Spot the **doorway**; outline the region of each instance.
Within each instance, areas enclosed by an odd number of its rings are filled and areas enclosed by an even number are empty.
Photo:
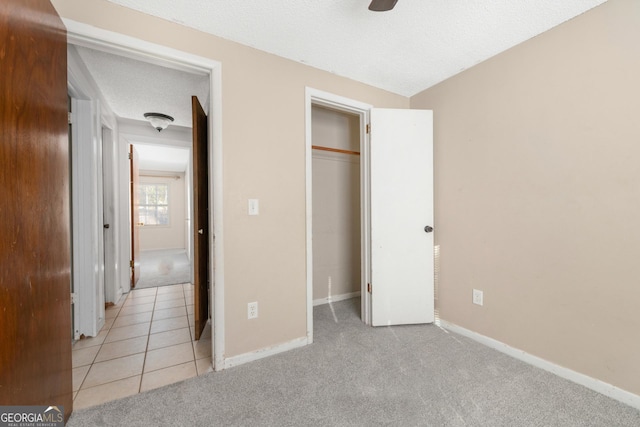
[[[135,287],[139,289],[188,283],[192,283],[191,243],[192,185],[190,173],[191,149],[166,145],[135,144],[138,155],[139,178],[138,183],[138,217],[132,221],[139,225],[139,257],[136,261],[140,263],[140,276]]]
[[[358,115],[321,106],[312,105],[312,147],[313,257],[313,306],[361,296],[361,252],[360,151],[360,119]]]
[[[374,326],[430,323],[434,321],[433,170],[433,112],[429,110],[391,109],[379,109],[357,101],[313,89],[306,88],[306,149],[307,271],[307,342],[313,342],[313,314],[314,266],[313,223],[315,216],[313,204],[313,107],[323,107],[357,117],[359,125],[360,159],[360,189],[361,319],[365,324]],[[372,295],[375,286],[375,300]]]
[[[354,278],[359,277],[359,289],[353,285],[350,292],[341,292],[341,298],[348,298],[348,295],[356,296],[360,291],[361,299],[361,319],[369,325],[370,307],[369,296],[366,291],[366,284],[369,279],[369,226],[370,216],[367,209],[369,185],[369,163],[366,134],[369,121],[369,111],[373,106],[329,93],[306,87],[306,171],[306,196],[307,224],[306,230],[307,254],[307,341],[313,343],[314,270],[313,223],[313,212],[314,198],[313,175],[314,151],[321,151],[331,153],[331,151],[313,149],[313,117],[315,108],[317,118],[318,114],[327,116],[324,121],[338,120],[343,122],[343,134],[340,138],[347,148],[342,148],[345,152],[332,152],[336,155],[349,156],[357,156],[359,160],[347,157],[349,162],[357,161],[359,172],[359,180],[353,177],[353,165],[343,169],[351,178],[349,184],[350,193],[354,192],[354,185],[358,187],[359,195],[359,234],[354,228],[356,222],[352,219],[348,222],[352,235],[360,237],[360,275],[353,273],[355,263],[350,263],[350,277]],[[328,299],[329,277],[325,277],[327,293]],[[356,209],[350,204],[351,219]],[[318,276],[318,283],[322,283],[323,278]],[[333,279],[331,279],[331,288],[333,288]]]
[[[223,308],[224,268],[222,253],[223,242],[222,221],[222,175],[220,97],[221,80],[220,63],[211,60],[99,29],[69,21],[66,22],[69,44],[92,48],[129,58],[140,58],[147,62],[168,66],[178,70],[200,73],[208,76],[210,106],[207,120],[212,130],[208,137],[209,151],[208,162],[213,173],[210,179],[210,197],[213,207],[209,212],[210,221],[213,226],[208,243],[212,249],[210,253],[209,272],[212,284],[209,297],[213,304],[212,314],[215,318],[214,327],[214,339],[211,344],[214,357],[213,363],[219,369],[223,368],[222,357],[224,350],[224,315]],[[117,215],[123,225],[118,232],[119,240],[119,255],[117,262],[120,268],[116,280],[122,286],[124,292],[129,291],[129,240],[128,201],[119,203]],[[116,190],[117,195],[128,194],[127,181],[121,179]],[[119,155],[117,168],[123,169],[126,159]],[[113,130],[121,137],[122,127]],[[216,239],[212,238],[215,230]]]

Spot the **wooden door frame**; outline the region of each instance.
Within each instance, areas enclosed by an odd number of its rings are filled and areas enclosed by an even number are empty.
[[[372,105],[348,98],[312,88],[305,87],[305,143],[306,223],[306,274],[307,308],[307,341],[310,345],[313,341],[313,286],[312,211],[312,110],[313,105],[326,107],[343,112],[359,116],[360,150],[360,180],[361,212],[361,317],[365,324],[371,324],[371,306],[370,295],[367,291],[367,285],[370,281],[370,197],[369,184],[370,180],[369,137],[366,130],[369,123],[369,116]]]
[[[211,170],[209,181],[211,210],[209,220],[213,225],[209,243],[211,248],[210,255],[210,276],[213,280],[210,297],[212,304],[213,319],[212,362],[215,370],[224,369],[224,287],[223,178],[222,137],[221,66],[220,62],[114,32],[101,29],[72,20],[63,18],[68,34],[68,43],[136,59],[144,58],[145,61],[189,72],[195,72],[208,75],[210,80],[210,90],[209,97],[211,101],[208,117],[210,130],[209,137],[209,163]],[[121,227],[121,246],[127,244],[128,227]]]

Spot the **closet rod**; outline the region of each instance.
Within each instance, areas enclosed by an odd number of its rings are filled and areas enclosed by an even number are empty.
[[[326,151],[339,153],[355,155],[360,155],[360,152],[348,150],[326,147],[314,145],[312,145],[312,149]]]

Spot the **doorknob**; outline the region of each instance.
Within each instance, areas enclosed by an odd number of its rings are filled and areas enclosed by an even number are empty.
[[[103,227],[104,229],[108,229],[110,228],[110,224],[104,224]]]
[[[426,227],[425,225],[424,231],[427,233],[429,233],[433,231],[433,227],[432,227],[428,225]]]
[[[203,229],[199,229],[198,232],[198,233],[202,235],[204,232],[204,230]]]

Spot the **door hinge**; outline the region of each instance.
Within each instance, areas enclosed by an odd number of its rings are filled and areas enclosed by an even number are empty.
[[[68,112],[68,124],[73,124],[73,114],[70,112]]]
[[[372,293],[372,287],[370,283],[367,284],[367,289],[368,293]]]
[[[135,266],[134,261],[135,260],[130,260],[130,267],[133,268]]]
[[[132,158],[132,153],[128,153],[128,159],[131,160]]]
[[[371,130],[370,124],[367,124],[366,127],[366,133],[369,134]]]
[[[71,295],[71,304],[76,304],[77,302],[77,295],[78,294],[74,293],[69,294]]]

